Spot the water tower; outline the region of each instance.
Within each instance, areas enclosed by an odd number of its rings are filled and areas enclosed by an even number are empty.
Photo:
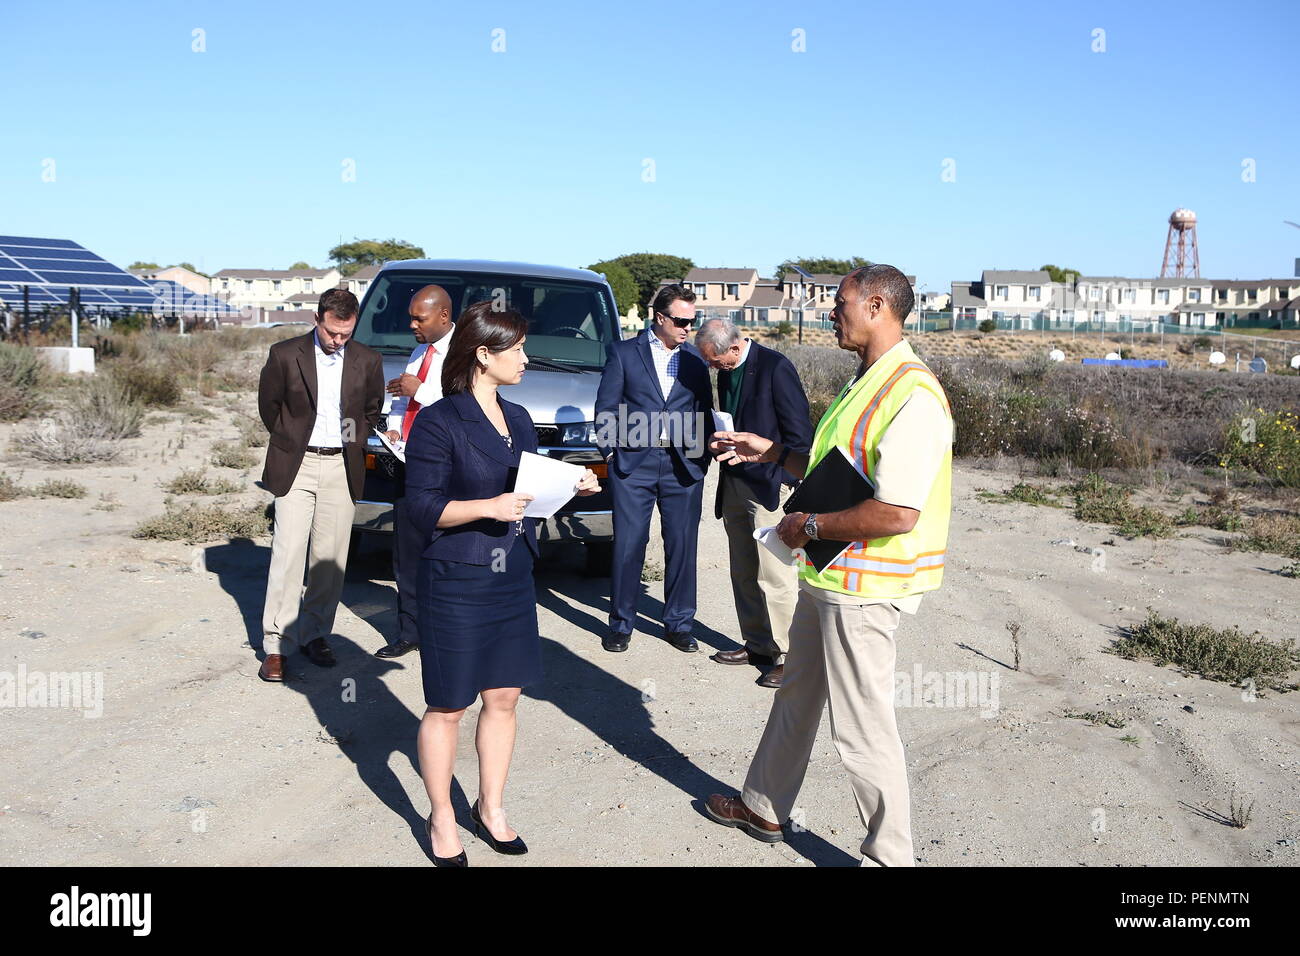
[[[1188,277],[1199,278],[1199,258],[1196,233],[1196,214],[1187,208],[1178,208],[1169,216],[1169,226],[1160,277]]]

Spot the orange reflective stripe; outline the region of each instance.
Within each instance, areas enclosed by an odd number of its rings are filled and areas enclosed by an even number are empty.
[[[908,362],[899,366],[873,397],[861,414],[854,426],[850,443],[850,450],[857,461],[861,462],[865,472],[870,478],[872,471],[871,464],[866,454],[865,441],[871,422],[887,394],[908,372],[915,371],[923,372],[934,378],[933,374],[924,364]]]

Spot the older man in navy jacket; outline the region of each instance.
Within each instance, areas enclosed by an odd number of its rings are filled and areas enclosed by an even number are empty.
[[[797,597],[797,569],[783,564],[752,537],[756,528],[774,526],[783,518],[782,506],[796,480],[779,463],[747,463],[725,467],[718,481],[714,516],[722,519],[728,538],[732,586],[744,647],[714,654],[711,659],[722,664],[766,666],[758,685],[773,688],[782,685],[784,656],[789,646],[788,634]],[[733,416],[735,430],[751,432],[780,441],[788,451],[804,455],[810,448],[813,434],[809,404],[793,364],[783,355],[745,338],[730,320],[712,319],[702,324],[695,343],[705,361],[718,370],[719,409]]]
[[[607,458],[614,515],[614,551],[609,629],[601,644],[608,652],[626,651],[636,619],[636,608],[653,507],[658,503],[665,554],[665,597],[663,621],[667,643],[686,653],[699,650],[692,633],[696,606],[696,557],[704,477],[711,459],[706,442],[712,431],[712,392],[707,365],[686,339],[695,319],[694,293],[676,284],[660,289],[652,305],[652,326],[647,332],[611,346],[596,398],[597,443]]]

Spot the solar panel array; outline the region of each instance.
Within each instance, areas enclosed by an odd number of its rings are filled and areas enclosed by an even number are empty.
[[[219,315],[234,314],[238,311],[214,296],[202,296],[171,282],[145,282],[70,240],[24,237],[0,236],[0,303],[9,310],[21,309],[24,302],[23,286],[27,286],[27,302],[34,309],[67,305],[72,287],[78,288],[83,310],[87,312],[133,311]]]

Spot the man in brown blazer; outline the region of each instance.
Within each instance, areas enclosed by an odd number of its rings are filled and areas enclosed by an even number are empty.
[[[325,638],[331,631],[343,584],[355,506],[364,484],[364,449],[371,430],[383,424],[384,379],[381,355],[365,345],[350,341],[358,319],[358,299],[345,289],[330,289],[321,296],[312,333],[273,344],[259,382],[259,413],[270,434],[262,482],[275,496],[273,545],[263,614],[264,660],[258,675],[265,681],[283,681],[284,656],[299,644],[313,664],[328,667],[337,663]]]

